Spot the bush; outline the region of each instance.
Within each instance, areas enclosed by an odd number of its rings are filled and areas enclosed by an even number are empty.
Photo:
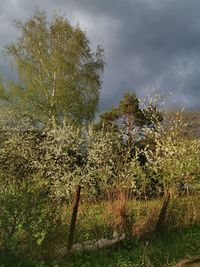
[[[8,251],[16,255],[36,256],[40,258],[46,248],[45,245],[50,240],[49,236],[53,234],[53,231],[56,231],[55,223],[58,217],[56,205],[48,196],[46,190],[45,181],[42,180],[41,177],[35,176],[30,177],[23,181],[18,182],[12,179],[5,181],[3,176],[0,177],[0,214],[1,212],[0,221],[0,250],[5,252]],[[49,243],[48,245],[48,251],[49,249]]]

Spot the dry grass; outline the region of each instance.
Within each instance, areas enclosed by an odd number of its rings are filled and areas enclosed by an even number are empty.
[[[120,193],[116,200],[112,199],[108,200],[105,207],[104,214],[105,220],[108,220],[109,224],[113,226],[114,231],[116,231],[120,233],[125,232],[127,233],[130,229],[130,216],[128,208],[128,201],[126,197],[123,193]]]
[[[200,195],[195,195],[197,196],[193,196],[179,197],[171,200],[167,214],[166,223],[166,227],[169,229],[175,227],[179,228],[184,227],[191,225],[200,223]]]
[[[109,238],[113,239],[113,233],[117,233],[119,234],[125,233],[127,237],[135,236],[142,239],[148,238],[154,231],[160,210],[162,206],[163,200],[162,198],[150,200],[142,200],[128,199],[124,194],[119,194],[118,197],[112,198],[108,200],[94,203],[89,203],[85,202],[80,204],[78,215],[75,242],[82,242],[93,239]],[[169,231],[175,228],[181,228],[200,223],[200,196],[190,196],[188,197],[178,197],[171,200],[167,212],[166,220],[164,225],[166,230]],[[68,222],[67,219],[69,212],[66,212],[67,215],[63,221]]]
[[[157,223],[158,214],[158,210],[152,210],[148,215],[147,217],[139,221],[133,225],[132,230],[133,236],[137,236],[136,237],[141,239],[145,238],[145,239],[154,232],[156,223]]]

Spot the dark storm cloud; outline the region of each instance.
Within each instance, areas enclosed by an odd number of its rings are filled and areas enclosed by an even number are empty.
[[[155,88],[161,90],[174,92],[171,103],[177,105],[184,105],[188,107],[200,109],[200,0],[104,0],[42,0],[29,1],[27,0],[11,0],[9,1],[0,1],[0,47],[16,38],[16,32],[14,29],[12,20],[15,18],[25,19],[33,14],[36,7],[44,8],[50,17],[54,9],[59,9],[64,12],[72,23],[79,22],[81,26],[87,33],[93,47],[98,44],[102,44],[106,52],[107,67],[104,74],[100,105],[101,109],[109,108],[112,104],[117,103],[123,95],[125,90],[135,90],[139,96],[143,96],[146,88]],[[4,73],[8,72],[7,68],[0,63]]]

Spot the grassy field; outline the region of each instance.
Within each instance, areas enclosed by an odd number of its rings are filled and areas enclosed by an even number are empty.
[[[135,240],[123,242],[119,245],[111,249],[106,249],[98,252],[88,253],[84,253],[76,255],[68,262],[64,263],[60,266],[72,267],[79,266],[90,267],[88,266],[98,267],[102,266],[103,267],[132,267],[130,266],[139,267],[150,267],[173,266],[175,262],[181,259],[190,257],[200,255],[200,225],[194,225],[192,227],[174,231],[167,233],[162,236],[155,236],[150,240],[143,243],[143,242]]]
[[[126,201],[122,199],[93,204],[82,203],[80,207],[76,229],[75,243],[96,238],[97,240],[103,237],[111,239],[115,230],[120,234],[126,231],[126,239],[110,248],[104,248],[97,251],[89,252],[77,252],[70,257],[66,257],[60,258],[52,255],[52,259],[48,256],[48,261],[40,261],[39,259],[26,257],[26,255],[20,257],[12,255],[9,253],[0,256],[0,267],[13,266],[33,266],[76,267],[80,266],[87,267],[118,267],[129,267],[133,266],[138,267],[156,267],[173,266],[177,261],[200,255],[200,199],[198,195],[196,196],[177,198],[173,199],[169,205],[165,225],[165,229],[163,233],[158,235],[153,230],[160,209],[162,204],[162,199],[147,201],[138,201],[134,200]],[[66,217],[70,210],[63,209],[63,219],[66,225]]]
[[[1,258],[1,267],[12,266],[24,267],[33,266],[40,267],[44,266],[65,267],[76,267],[80,266],[85,267],[140,267],[155,267],[172,266],[181,259],[189,258],[200,255],[200,225],[193,225],[193,226],[179,230],[175,230],[164,234],[161,236],[152,236],[151,240],[145,242],[139,241],[137,239],[129,241],[124,241],[114,247],[100,250],[101,251],[91,252],[77,253],[69,259],[65,259],[60,262],[55,262],[47,263],[30,261],[22,262],[18,259],[9,257]]]

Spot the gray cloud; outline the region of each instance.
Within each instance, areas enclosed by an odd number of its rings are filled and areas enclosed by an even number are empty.
[[[142,97],[147,87],[167,91],[173,91],[174,93],[170,100],[171,104],[180,106],[184,105],[190,108],[200,109],[200,6],[199,0],[112,0],[59,0],[55,1],[51,0],[37,0],[33,1],[21,0],[7,0],[6,2],[0,1],[0,48],[15,39],[17,35],[14,26],[13,19],[24,19],[32,15],[37,6],[46,10],[50,17],[54,10],[59,9],[64,12],[72,23],[79,22],[81,26],[86,32],[91,42],[92,48],[101,43],[105,49],[106,53],[107,68],[103,77],[103,84],[101,93],[100,108],[102,110],[108,108],[119,101],[125,90],[135,90],[138,95]],[[0,62],[1,72],[8,75],[8,66],[1,60]]]

